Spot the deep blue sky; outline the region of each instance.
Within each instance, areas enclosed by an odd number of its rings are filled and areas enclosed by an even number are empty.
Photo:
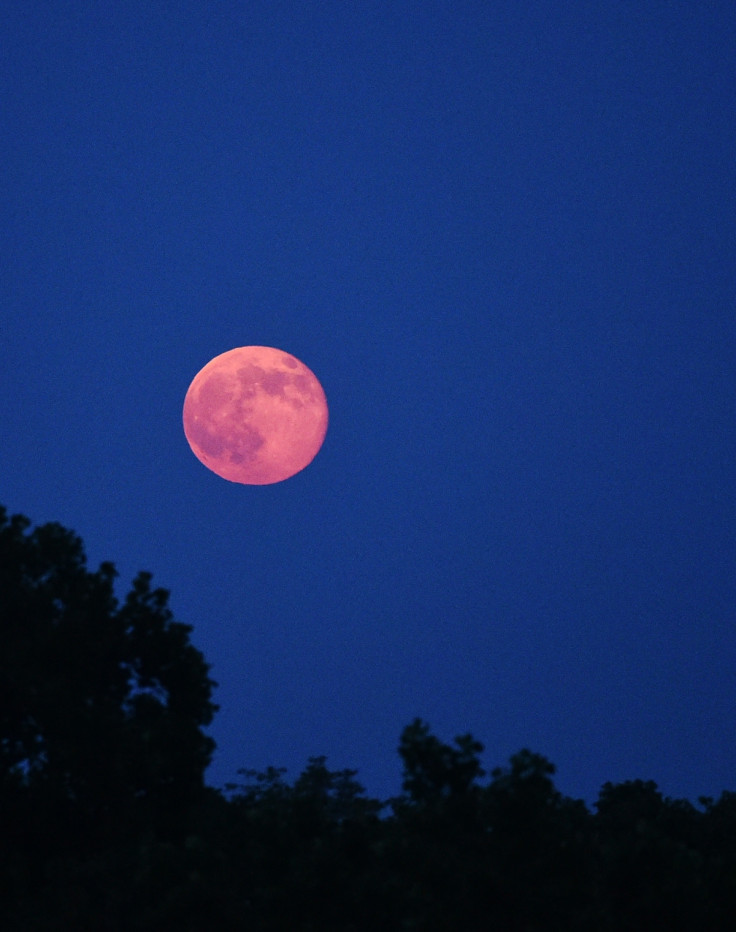
[[[736,788],[736,179],[736,7],[731,0],[707,2],[343,2],[24,2],[0,12],[1,310],[0,502],[39,523],[55,519],[81,534],[93,567],[108,558],[120,569],[120,596],[139,569],[151,570],[212,667],[221,708],[212,730],[219,749],[209,779],[221,786],[241,767],[287,766],[294,775],[311,755],[326,754],[332,767],[356,767],[369,792],[385,797],[399,789],[398,735],[418,715],[444,740],[468,730],[485,743],[489,767],[526,745],[556,762],[560,790],[591,800],[605,780],[655,779],[667,795],[691,797]],[[332,415],[325,444],[312,465],[291,480],[266,488],[232,485],[205,469],[190,452],[180,424],[184,394],[195,373],[216,354],[247,343],[277,346],[305,361],[324,385]]]

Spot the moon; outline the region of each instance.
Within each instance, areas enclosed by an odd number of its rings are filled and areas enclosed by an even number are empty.
[[[307,366],[295,357],[279,349],[262,346],[246,346],[233,349],[215,357],[200,370],[190,384],[183,406],[183,424],[186,438],[195,456],[209,469],[226,480],[247,485],[267,485],[287,479],[304,469],[315,457],[322,445],[328,425],[328,409],[325,394],[317,378]]]

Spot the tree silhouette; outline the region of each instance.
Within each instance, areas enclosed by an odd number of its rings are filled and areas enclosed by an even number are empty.
[[[487,774],[481,764],[482,744],[466,733],[445,744],[418,718],[401,732],[402,792],[386,803],[366,796],[354,770],[330,771],[325,757],[314,757],[292,782],[278,767],[239,771],[245,781],[218,791],[203,783],[214,742],[204,732],[215,711],[207,663],[189,641],[190,628],[172,619],[166,590],[152,587],[150,573],[139,573],[122,603],[114,595],[115,569],[109,562],[90,572],[79,537],[55,523],[31,529],[28,519],[0,510],[0,928],[5,932],[88,930],[92,932],[194,932],[215,927],[220,932],[375,932],[435,932],[639,930],[718,932],[731,929],[736,911],[736,793],[693,803],[665,798],[653,782],[637,780],[603,786],[594,811],[556,789],[552,762],[525,748]]]
[[[30,530],[29,519],[0,510],[0,775],[3,860],[8,864],[14,893],[55,865],[56,875],[66,877],[59,887],[73,888],[70,877],[95,856],[98,866],[125,842],[132,844],[146,832],[173,839],[182,833],[186,814],[205,794],[204,775],[214,744],[202,729],[211,721],[215,708],[211,701],[212,682],[202,655],[189,642],[190,628],[173,620],[166,590],[151,588],[151,575],[141,572],[121,605],[112,589],[116,574],[112,563],[103,563],[97,571],[88,571],[81,539],[54,522]]]
[[[606,911],[614,920],[615,927],[651,927],[652,922],[673,930],[686,930],[694,927],[707,928],[712,901],[706,890],[703,814],[687,801],[665,799],[653,781],[632,780],[616,785],[606,783],[602,788],[596,805],[597,813],[595,821],[599,842],[599,870],[606,896]]]
[[[376,868],[376,845],[380,845],[382,827],[378,817],[383,805],[367,797],[353,770],[330,771],[324,757],[311,757],[304,772],[291,784],[284,779],[284,770],[271,767],[263,772],[242,770],[247,783],[231,786],[229,842],[232,862],[238,863],[242,886],[246,886],[249,912],[266,918],[265,928],[336,930],[374,928],[375,897],[371,894]]]

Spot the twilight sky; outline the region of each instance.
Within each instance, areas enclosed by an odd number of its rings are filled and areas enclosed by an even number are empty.
[[[139,569],[151,570],[212,667],[220,710],[211,731],[219,747],[208,778],[221,786],[241,767],[287,766],[293,776],[311,755],[326,754],[332,768],[356,767],[369,792],[384,797],[399,790],[398,733],[418,715],[444,740],[469,730],[485,744],[488,767],[526,746],[556,762],[561,791],[592,800],[605,780],[654,779],[669,796],[715,795],[736,787],[736,314],[736,7],[732,1],[343,2],[23,1],[0,11],[0,210],[0,393],[0,503],[38,523],[56,520],[82,535],[92,568],[108,558],[119,568],[121,597]],[[182,432],[181,409],[189,381],[212,356],[248,343],[279,347],[303,361],[321,380],[331,409],[325,445],[309,468],[284,483],[254,488],[222,481],[194,459]]]

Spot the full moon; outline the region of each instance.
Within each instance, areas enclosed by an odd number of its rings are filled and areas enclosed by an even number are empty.
[[[317,378],[307,366],[293,356],[274,347],[247,346],[233,349],[215,357],[197,373],[187,391],[183,409],[184,432],[194,454],[205,466],[226,480],[249,485],[263,485],[276,483],[291,477],[303,469],[314,459],[322,444],[327,430],[328,412],[325,394]]]

